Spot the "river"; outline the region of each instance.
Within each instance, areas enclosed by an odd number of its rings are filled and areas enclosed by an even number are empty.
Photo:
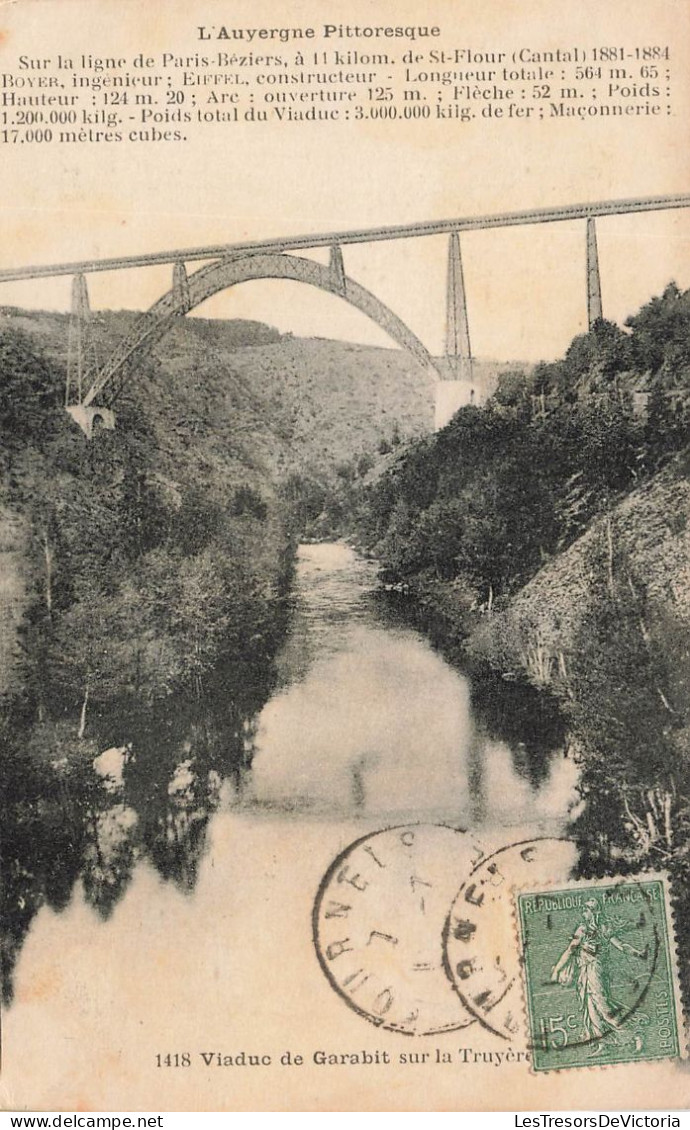
[[[361,1019],[339,1002],[313,964],[309,913],[320,878],[335,855],[359,835],[400,822],[445,822],[474,828],[488,847],[510,839],[563,833],[576,798],[576,772],[556,723],[545,734],[536,696],[508,687],[487,687],[449,664],[421,632],[405,623],[377,595],[376,566],[341,543],[299,547],[292,620],[267,687],[255,686],[240,709],[229,684],[210,716],[191,718],[173,705],[156,727],[126,742],[128,725],[120,723],[120,743],[101,753],[77,797],[75,780],[62,788],[59,813],[15,832],[23,850],[13,862],[9,899],[12,943],[6,963],[14,982],[14,999],[4,1018],[4,1101],[19,1106],[30,1091],[33,1106],[60,1095],[63,1108],[115,1108],[125,1070],[140,1110],[161,1108],[154,1056],[188,1047],[260,1046],[266,1024],[288,1015],[296,1031],[306,1030],[314,1001],[322,1011],[324,1037],[362,1039]],[[204,1103],[203,1080],[183,1081],[168,1073],[166,1102]],[[27,1087],[26,1064],[41,1063],[40,1083]],[[112,1064],[113,1074],[91,1070],[93,1060]]]
[[[529,755],[525,742],[510,743],[493,736],[473,708],[471,680],[447,663],[422,634],[386,613],[376,595],[377,564],[358,557],[347,545],[336,543],[300,547],[295,614],[289,636],[278,658],[279,686],[259,716],[250,787],[244,792],[243,802],[293,813],[377,816],[383,821],[448,820],[478,827],[531,824],[544,830],[562,830],[575,781],[574,766],[559,749],[540,753],[533,774],[524,768]]]

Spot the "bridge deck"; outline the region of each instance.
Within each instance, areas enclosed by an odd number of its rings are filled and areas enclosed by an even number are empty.
[[[584,218],[690,207],[690,193],[637,199],[597,202],[531,210],[382,227],[224,244],[131,256],[5,269],[0,270],[0,282],[137,268],[154,265],[217,259],[230,256],[312,249],[335,245],[358,244],[419,237],[463,231],[564,221]]]

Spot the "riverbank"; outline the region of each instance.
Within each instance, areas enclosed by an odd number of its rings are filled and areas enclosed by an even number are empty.
[[[596,519],[581,538],[547,564],[504,606],[472,623],[466,622],[468,652],[508,676],[517,671],[535,686],[548,687],[565,700],[573,696],[569,675],[600,588],[612,595],[618,579],[628,586],[631,600],[641,600],[658,615],[668,616],[690,638],[690,485],[690,455],[686,452],[651,480],[629,494],[611,512]]]
[[[579,768],[582,807],[571,828],[580,849],[580,872],[584,876],[670,870],[677,894],[677,925],[685,991],[690,999],[690,595],[690,461],[686,452],[591,523],[586,532],[547,564],[511,598],[490,609],[477,609],[457,586],[413,577],[407,584],[414,604],[414,619],[464,663],[494,670],[499,685],[531,684],[539,698],[558,705],[567,729],[567,742]]]
[[[150,361],[118,402],[118,427],[87,441],[61,407],[61,364],[45,345],[18,328],[4,325],[0,334],[0,369],[7,378],[0,391],[0,490],[2,677],[0,688],[0,803],[3,813],[3,889],[6,926],[0,946],[0,982],[5,1001],[11,998],[14,962],[33,919],[43,905],[63,908],[80,876],[90,905],[106,919],[129,879],[137,844],[166,878],[185,888],[192,881],[204,843],[204,831],[224,777],[240,778],[251,755],[251,721],[274,685],[274,657],[286,631],[295,547],[269,463],[237,441],[232,429],[237,417],[220,379],[205,382],[201,403],[196,374],[171,366],[166,383]],[[266,424],[259,438],[269,447],[273,435]]]
[[[469,588],[459,580],[449,582],[422,574],[407,578],[404,586],[394,586],[397,597],[414,622],[462,659],[493,670],[505,680],[524,680],[539,689],[547,688],[566,703],[573,697],[568,675],[599,588],[603,587],[611,593],[617,574],[638,596],[674,620],[680,631],[690,632],[690,454],[684,453],[651,480],[629,494],[609,514],[600,516],[569,548],[552,559],[511,599],[498,602],[492,607],[478,604]]]

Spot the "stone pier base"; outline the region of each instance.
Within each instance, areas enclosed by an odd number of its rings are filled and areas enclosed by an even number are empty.
[[[436,431],[440,430],[448,423],[459,408],[468,405],[478,403],[475,389],[470,381],[462,380],[439,380],[436,386],[435,415],[434,425]]]

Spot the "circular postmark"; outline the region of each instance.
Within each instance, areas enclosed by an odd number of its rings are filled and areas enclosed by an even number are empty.
[[[314,943],[320,964],[332,987],[354,1011],[376,1025],[406,1034],[425,1035],[462,1028],[476,1019],[449,984],[443,965],[442,935],[448,908],[463,876],[468,875],[484,853],[477,840],[467,832],[444,825],[412,824],[382,830],[355,841],[333,861],[321,882],[313,910]]]
[[[444,967],[463,1007],[489,1030],[507,1039],[513,1038],[521,1029],[522,999],[518,980],[520,972],[520,953],[516,933],[513,898],[513,889],[567,880],[576,862],[576,844],[571,840],[545,837],[508,845],[480,861],[460,888],[453,902],[443,930]]]

